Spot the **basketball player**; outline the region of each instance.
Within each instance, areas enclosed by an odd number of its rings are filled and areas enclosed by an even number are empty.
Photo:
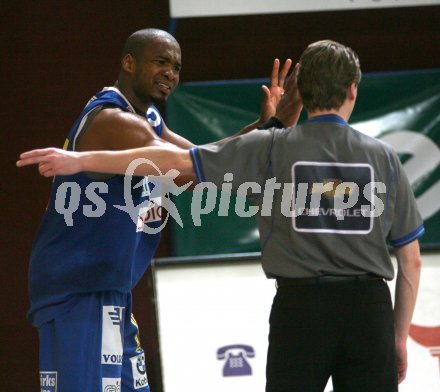
[[[112,206],[125,205],[124,177],[88,172],[67,176],[57,176],[54,181],[48,207],[33,244],[29,270],[29,290],[31,305],[28,315],[30,322],[38,329],[40,344],[40,382],[42,390],[67,392],[128,391],[149,391],[144,352],[139,342],[138,329],[131,311],[132,306],[131,291],[148,267],[160,240],[161,210],[160,192],[145,177],[138,188],[139,178],[133,178],[130,197],[134,204],[145,206],[136,211],[138,222],[134,225],[129,214]],[[184,149],[192,147],[192,143],[168,129],[155,105],[165,101],[178,84],[181,67],[181,53],[179,43],[165,31],[154,29],[144,29],[136,32],[129,37],[123,50],[120,73],[114,86],[103,89],[90,100],[70,130],[64,147],[68,151],[84,151],[98,149],[119,150],[166,143]],[[261,119],[242,130],[243,134],[271,116],[284,88],[284,80],[292,63],[288,59],[280,72],[278,59],[274,63],[270,87],[265,87]],[[58,214],[59,208],[76,209],[68,216]],[[102,197],[100,206],[92,204],[98,194]]]

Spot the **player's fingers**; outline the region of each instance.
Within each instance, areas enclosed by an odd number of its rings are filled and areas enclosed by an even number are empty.
[[[45,175],[43,174],[48,170],[48,166],[43,162],[40,162],[38,165],[38,170],[41,175]]]
[[[289,57],[285,62],[283,66],[279,75],[278,86],[283,88],[286,77],[290,69],[292,64],[292,61]]]
[[[279,70],[280,62],[278,58],[277,57],[274,61],[271,75],[270,86],[272,87],[276,87],[278,86]]]
[[[294,88],[296,88],[296,79],[299,67],[299,63],[297,63],[294,68],[288,79],[286,83],[286,90]]]
[[[18,160],[17,162],[16,160],[16,165],[17,167],[21,167],[26,166],[26,163],[22,160]]]
[[[47,157],[45,156],[39,156],[35,157],[32,157],[19,159],[16,163],[17,167],[22,167],[30,165],[38,164],[43,161],[47,159]]]
[[[54,171],[51,165],[43,162],[44,163],[40,163],[38,167],[39,171],[40,174],[45,177],[50,177],[54,175]]]
[[[270,90],[267,86],[263,85],[262,84],[262,88],[264,95],[266,99],[270,99],[271,94]]]
[[[42,149],[36,149],[24,152],[20,154],[20,159],[35,157],[47,155],[51,153],[56,152],[57,149],[55,148],[46,148]]]
[[[55,172],[53,170],[49,170],[45,172],[44,175],[46,177],[51,177],[55,176]]]
[[[36,164],[48,159],[48,156],[56,152],[57,149],[53,148],[46,148],[44,149],[37,149],[25,152],[20,154],[19,158],[20,158],[16,163],[17,166],[20,167]]]

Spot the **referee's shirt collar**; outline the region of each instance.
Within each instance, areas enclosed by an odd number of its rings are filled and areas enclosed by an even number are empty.
[[[319,115],[308,119],[307,122],[324,122],[337,123],[343,125],[348,125],[348,123],[341,117],[335,114],[325,114],[323,115]]]

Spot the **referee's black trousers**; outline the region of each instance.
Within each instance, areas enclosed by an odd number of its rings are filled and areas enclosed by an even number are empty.
[[[383,280],[354,280],[318,282],[304,284],[282,285],[278,287],[271,311],[268,355],[266,373],[267,379],[266,392],[322,392],[331,376],[334,392],[394,392],[398,391],[394,338],[393,313],[391,298],[388,286]]]

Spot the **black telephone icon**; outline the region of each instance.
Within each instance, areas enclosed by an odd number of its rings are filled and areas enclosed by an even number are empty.
[[[226,359],[223,369],[223,376],[226,377],[231,376],[235,376],[252,375],[252,371],[251,367],[246,358],[251,358],[255,356],[254,350],[251,346],[247,345],[239,344],[234,345],[230,345],[222,347],[217,350],[217,359],[221,360]]]

